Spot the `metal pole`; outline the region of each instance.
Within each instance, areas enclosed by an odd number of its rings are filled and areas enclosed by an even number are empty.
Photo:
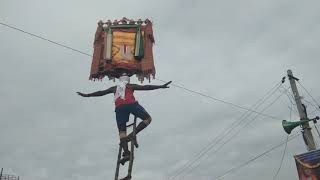
[[[1,180],[2,179],[3,169],[4,168],[1,168],[0,179]]]
[[[301,98],[298,91],[295,80],[300,80],[293,76],[293,75],[291,70],[288,70],[287,72],[289,79],[291,87],[296,103],[300,118],[300,120],[307,119],[306,109],[303,106],[302,101],[301,103]],[[304,123],[303,127],[302,125],[303,131],[303,138],[307,147],[308,151],[311,151],[316,149],[315,143],[314,140],[309,123]]]

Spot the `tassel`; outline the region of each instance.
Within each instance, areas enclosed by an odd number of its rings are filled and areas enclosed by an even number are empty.
[[[107,55],[106,57],[107,51],[107,34],[108,36],[107,31],[105,31],[104,34],[104,46],[103,55],[103,59],[107,59]]]
[[[105,59],[107,60],[111,60],[112,56],[111,58],[112,52],[112,32],[111,28],[108,28],[108,29],[105,36]]]
[[[141,27],[140,25],[137,29],[137,31],[135,39],[135,46],[134,55],[135,59],[140,60],[144,57],[144,45],[142,34]]]
[[[137,30],[135,44],[135,52],[134,56],[137,57],[139,57],[140,48],[141,34],[141,28],[139,27],[138,26]]]

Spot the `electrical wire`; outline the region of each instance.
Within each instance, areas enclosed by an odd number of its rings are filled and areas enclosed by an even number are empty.
[[[287,88],[286,90],[283,86],[282,89],[283,87],[285,94],[286,92],[286,95],[288,98],[290,102],[290,104],[295,105],[294,100],[295,102],[293,94],[290,94],[290,93]]]
[[[283,163],[284,157],[286,153],[287,146],[289,135],[287,135],[285,147],[283,151],[281,159],[280,164],[277,170],[275,176],[274,174],[273,180],[277,180],[276,179],[281,169]]]
[[[11,25],[5,24],[7,23],[0,22],[0,24],[7,27],[15,30],[43,40],[54,44],[71,50],[82,54],[87,56],[91,57],[93,56],[89,54],[71,47],[69,46],[64,45],[61,43],[48,39],[36,34],[28,32],[20,28],[15,27]],[[171,84],[174,86],[185,90],[202,96],[206,97],[210,99],[224,103],[237,108],[254,112],[259,114],[259,112],[258,112],[242,106],[229,102],[207,95],[203,93],[198,92],[184,87],[175,84]],[[279,119],[277,120],[281,119],[279,118],[265,114],[260,114],[267,117],[268,117],[272,119]],[[160,79],[156,79],[163,82],[168,82]]]
[[[43,37],[26,31],[16,27],[0,22],[0,24],[7,27],[21,32],[37,38],[54,44],[68,49],[82,54],[87,56],[91,57],[93,56],[89,54],[84,52],[71,47],[66,45],[64,45],[61,43],[54,41],[51,40]]]
[[[320,113],[320,105],[319,104],[315,99],[303,85],[298,81],[298,83],[306,92],[311,98],[313,100],[317,107],[316,109],[318,109]]]
[[[176,84],[172,84],[172,86],[191,92],[210,99],[216,101],[218,101],[222,103],[227,104],[231,106],[235,107],[239,109],[244,109],[242,110],[250,111],[254,113],[259,114],[266,117],[277,120],[278,120],[282,119],[274,116],[273,116],[265,114],[259,112],[246,107],[235,104],[230,102],[213,97],[197,91],[186,88],[182,86]],[[167,82],[169,81],[160,80],[162,79],[155,78],[155,79],[160,81],[163,82]]]
[[[189,168],[209,151],[215,145],[220,141],[222,140],[221,137],[222,139],[225,135],[230,133],[236,126],[240,125],[242,121],[246,119],[248,116],[252,114],[252,112],[251,111],[247,111],[245,112],[229,126],[225,129],[217,136],[211,141],[209,143],[206,147],[202,148],[202,149],[198,154],[194,156],[193,160],[191,160],[187,161],[184,165],[173,173],[169,178],[169,179],[173,179],[177,177]],[[253,105],[250,108],[256,109],[261,105],[268,99],[270,98],[270,96],[274,94],[281,85],[281,81],[274,86],[266,93]]]
[[[243,163],[230,169],[224,173],[218,176],[217,176],[211,180],[216,180],[221,179],[229,174],[234,172],[242,168],[256,160],[262,157],[272,151],[280,147],[284,144],[294,139],[298,136],[300,132],[298,132],[295,134],[290,136],[288,140],[288,141],[283,142],[275,146],[273,146],[273,147],[258,155]]]
[[[282,156],[281,161],[279,167],[276,172],[273,178],[273,180],[277,180],[276,179],[281,169],[283,162],[287,147],[288,139],[289,137],[289,133],[286,138],[286,142],[284,150]],[[291,104],[290,113],[290,120],[291,122],[292,112],[292,106]]]
[[[279,118],[265,114],[262,113],[251,109],[246,107],[242,106],[226,101],[216,98],[213,97],[200,92],[189,89],[175,84],[172,84],[172,85],[181,89],[183,89],[192,93],[200,95],[204,97],[227,104],[234,107],[248,111],[273,119],[281,119]],[[29,35],[37,38],[48,42],[62,47],[66,48],[75,52],[77,52],[87,56],[92,57],[92,55],[76,49],[58,42],[54,41],[51,40],[43,37],[26,31],[16,27],[9,25],[5,23],[0,22],[0,24],[7,27],[18,31]],[[167,82],[162,80],[157,78],[157,80],[164,82]]]
[[[314,125],[319,137],[320,137],[320,133],[315,123]]]
[[[312,112],[308,113],[309,115],[313,115],[314,113],[318,111],[318,109],[313,110]]]
[[[242,129],[246,127],[251,123],[256,120],[259,115],[258,113],[256,116],[249,121],[247,122],[230,137],[222,144],[215,150],[211,153],[213,154],[217,152],[228,143],[237,135],[241,132]],[[278,101],[283,94],[281,94],[273,100],[269,105],[264,108],[261,112],[263,112],[273,105],[274,103]],[[199,164],[195,166],[190,169],[183,175],[182,179],[184,179],[184,177],[188,174],[189,174],[193,171],[198,167],[199,167],[200,163]],[[206,151],[209,152],[214,146],[211,147],[211,148]],[[222,140],[221,138],[220,140]]]
[[[309,101],[305,99],[302,100],[307,103],[307,105],[310,105],[315,108],[314,109],[312,112],[308,112],[308,115],[311,115],[318,111],[319,111],[319,109],[314,103]],[[305,106],[307,107],[309,106]]]
[[[289,101],[291,105],[291,107],[288,107],[290,111],[291,114],[293,109],[295,113],[295,115],[300,116],[297,114],[299,114],[298,110],[295,108],[293,108],[293,106],[296,107],[296,104],[293,102],[295,101],[294,97],[292,93],[289,93],[291,92],[287,90],[289,89],[284,89],[284,92],[286,92],[286,96],[287,96]]]

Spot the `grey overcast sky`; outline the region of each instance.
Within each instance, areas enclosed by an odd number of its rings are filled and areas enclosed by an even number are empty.
[[[315,0],[226,0],[222,1],[212,0],[195,1],[189,0],[115,0],[95,0],[91,1],[77,0],[62,1],[32,0],[25,1],[11,0],[0,0],[0,22],[8,24],[61,43],[90,54],[93,52],[93,38],[98,20],[119,19],[123,17],[134,18],[148,18],[153,21],[155,40],[154,55],[157,72],[156,77],[162,80],[171,80],[176,84],[243,107],[250,107],[280,81],[289,68],[300,79],[300,83],[310,92],[316,101],[320,102],[319,68],[320,22],[320,2]],[[17,175],[23,180],[84,180],[91,179],[100,180],[113,179],[116,161],[118,139],[112,95],[96,98],[82,98],[76,95],[76,91],[90,92],[107,88],[115,83],[107,80],[92,82],[88,80],[91,58],[0,25],[0,166],[4,168],[4,173]],[[164,180],[174,176],[187,163],[193,162],[196,156],[211,144],[212,148],[199,160],[192,164],[192,168],[182,172],[176,179],[193,180],[211,180],[232,168],[241,164],[286,140],[287,136],[281,126],[281,119],[290,119],[299,120],[295,107],[290,111],[291,104],[285,92],[290,85],[286,82],[256,110],[277,118],[274,119],[252,113],[243,118],[239,118],[246,111],[173,86],[169,89],[147,92],[138,92],[134,95],[153,117],[153,122],[139,137],[140,148],[136,152],[133,177],[138,180]],[[283,145],[246,166],[222,177],[226,180],[236,179],[241,180],[253,179],[266,180],[272,179],[280,165],[281,157],[285,146]],[[281,169],[277,179],[298,179],[293,155],[303,153],[306,149],[301,136],[289,142]],[[313,101],[299,84],[299,88],[312,118],[320,113],[312,105]],[[213,141],[234,123],[238,124],[235,129],[220,141]],[[151,84],[161,84],[159,80],[152,80]],[[315,138],[319,144],[319,137],[314,133]]]

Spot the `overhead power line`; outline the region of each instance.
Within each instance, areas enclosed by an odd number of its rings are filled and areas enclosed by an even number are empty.
[[[281,170],[284,158],[287,148],[288,138],[289,140],[289,133],[286,138],[286,142],[285,146],[281,159],[279,167],[276,172],[273,178],[273,180],[276,180],[280,171]],[[290,122],[292,118],[292,105],[291,103],[290,113],[289,118],[290,116]]]
[[[240,109],[253,112],[254,113],[259,114],[266,117],[277,120],[281,120],[281,118],[280,118],[266,114],[259,112],[249,108],[232,103],[221,99],[216,98],[206,94],[193,90],[186,88],[182,86],[176,84],[172,84],[172,86],[182,89],[183,89],[189,92],[200,95],[201,96],[208,98],[212,100],[220,102],[237,108]],[[156,78],[158,80],[162,82],[168,82],[157,78]]]
[[[197,94],[201,96],[206,97],[212,100],[224,103],[234,107],[255,113],[272,119],[277,119],[277,120],[281,119],[279,118],[256,111],[249,108],[232,103],[227,101],[216,98],[200,92],[192,90],[176,84],[171,84],[174,86],[192,93]],[[66,48],[75,52],[77,52],[87,56],[92,57],[92,55],[82,51],[76,49],[58,42],[51,40],[42,36],[34,34],[17,27],[0,22],[0,24],[7,27],[12,29],[26,34],[31,36],[48,42],[56,45],[59,46]],[[164,82],[167,82],[163,80],[157,78],[157,80]]]
[[[49,39],[43,37],[39,35],[34,34],[21,29],[4,23],[0,22],[0,24],[7,27],[21,32],[37,38],[48,42],[54,44],[68,49],[82,54],[88,56],[92,57],[93,56],[89,54],[84,52],[71,47],[55,41],[53,41]]]
[[[319,104],[307,89],[298,81],[297,80],[298,83],[306,92],[311,98],[315,104],[316,105],[316,109],[319,110],[320,113],[320,105]]]
[[[290,136],[288,140],[284,142],[282,142],[276,145],[260,154],[239,165],[234,167],[230,169],[224,173],[212,179],[212,180],[216,180],[221,179],[229,174],[234,172],[242,168],[258,159],[264,156],[274,150],[280,147],[284,144],[285,144],[290,141],[296,138],[300,133],[301,132],[297,132],[296,134]]]
[[[56,45],[59,46],[66,48],[75,52],[77,52],[87,56],[91,57],[93,56],[89,54],[71,47],[55,41],[49,39],[39,35],[34,34],[17,27],[11,25],[5,24],[7,23],[0,22],[0,24],[7,27],[12,29],[26,34],[48,42]],[[234,104],[234,103],[229,102],[207,95],[203,93],[198,92],[172,83],[172,85],[181,89],[183,89],[190,92],[206,97],[210,99],[224,103],[237,108],[254,112],[255,113],[260,114],[263,116],[270,117],[268,118],[280,120],[282,118],[278,118],[270,115],[260,113],[256,111],[249,109],[249,108]],[[160,79],[156,79],[166,83],[167,81],[162,80]]]
[[[219,99],[203,93],[193,90],[192,90],[176,84],[172,84],[172,86],[174,86],[189,92],[200,95],[201,96],[206,97],[215,101],[221,102],[222,103],[227,104],[234,107],[248,111],[252,113],[256,113],[256,114],[264,116],[269,118],[278,120],[281,119],[267,114],[262,113],[252,109],[242,106],[223,100]],[[12,29],[26,34],[31,36],[48,42],[65,48],[73,51],[87,56],[92,57],[92,55],[82,51],[76,49],[58,42],[51,40],[42,36],[31,33],[17,27],[9,25],[5,23],[0,22],[0,24],[7,27]],[[158,80],[164,82],[168,82],[157,78],[156,78]]]
[[[280,171],[282,167],[283,162],[285,154],[286,154],[287,147],[287,143],[288,141],[289,135],[287,135],[285,147],[283,151],[279,167],[276,172],[273,178],[273,180],[277,180],[275,179],[277,178]]]
[[[250,111],[246,111],[237,119],[229,126],[226,128],[217,136],[205,147],[196,155],[191,160],[186,162],[182,167],[175,171],[169,178],[169,179],[173,179],[178,177],[186,171],[189,170],[188,173],[197,167],[192,167],[192,165],[202,158],[205,155],[221,141],[223,140],[224,136],[228,135],[230,133],[253,113]],[[250,107],[250,109],[257,109],[268,99],[281,87],[281,82],[279,82],[263,95],[255,104]]]
[[[240,133],[243,128],[247,127],[247,126],[258,118],[259,114],[255,114],[257,115],[254,117],[243,125],[243,126],[234,133],[225,141],[216,149],[211,153],[213,154],[217,152],[228,143],[237,135]],[[285,93],[283,93],[278,96],[270,103],[259,112],[263,112],[273,105],[274,103],[280,99],[280,97]],[[200,164],[200,162],[197,166],[190,168],[187,172],[183,177],[184,177],[188,174],[190,173],[197,168]],[[214,145],[217,145],[218,143],[219,142],[223,140],[223,138],[222,138],[218,140],[218,142],[209,148],[206,152],[210,152],[214,147]],[[233,131],[229,131],[228,134],[232,132]],[[245,120],[248,116],[244,118]],[[274,90],[278,90],[278,88]],[[183,179],[185,178],[181,178]]]
[[[276,180],[281,169],[284,157],[286,153],[288,144],[289,135],[288,133],[286,140],[286,144],[285,146],[282,154],[279,168],[278,168],[276,173],[273,177],[273,180]],[[291,122],[292,111],[292,107],[291,105],[290,114],[290,120]]]

